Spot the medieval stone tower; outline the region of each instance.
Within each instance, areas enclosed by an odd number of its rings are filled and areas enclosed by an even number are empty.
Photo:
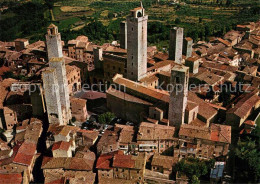
[[[192,49],[193,39],[189,37],[187,37],[183,39],[183,55],[187,56],[185,57],[188,58],[192,56]]]
[[[184,123],[185,110],[187,103],[188,89],[189,71],[189,67],[188,67],[181,65],[176,65],[172,68],[171,73],[171,82],[172,88],[170,94],[169,110],[168,115],[169,122],[170,126],[174,126],[179,129],[180,125]]]
[[[48,56],[49,61],[51,57],[63,57],[62,48],[61,40],[61,36],[59,32],[58,31],[58,27],[53,24],[51,24],[47,29],[46,40],[46,44]]]
[[[120,48],[127,49],[127,25],[126,21],[122,21],[120,24]]]
[[[47,109],[48,119],[50,124],[57,124],[62,125],[64,124],[63,119],[61,106],[59,90],[59,87],[56,75],[56,70],[52,68],[46,68],[46,70],[42,72],[42,76],[44,91],[46,105]]]
[[[127,78],[131,80],[137,81],[144,77],[147,71],[147,23],[148,17],[149,16],[145,15],[145,11],[143,7],[139,7],[130,11],[130,14],[127,18]]]
[[[68,123],[71,118],[71,114],[69,96],[68,87],[68,83],[66,75],[66,71],[64,58],[62,57],[60,58],[54,57],[49,60],[49,64],[50,68],[52,68],[56,70],[57,80],[59,86],[59,90],[60,102],[62,107],[63,117],[65,122]]]
[[[174,27],[174,28],[170,30],[170,36],[169,53],[169,59],[173,60],[177,63],[181,64],[182,60],[182,56],[183,38],[183,28],[178,27]]]

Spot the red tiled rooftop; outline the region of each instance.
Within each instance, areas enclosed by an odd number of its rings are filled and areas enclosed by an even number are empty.
[[[25,165],[30,165],[34,156],[36,152],[36,144],[33,143],[28,141],[29,142],[24,142],[19,149],[13,161],[15,163],[17,163]]]
[[[59,149],[68,151],[66,150],[68,150],[70,146],[70,142],[60,141],[58,142],[56,142],[53,144],[52,151]]]
[[[111,165],[112,166],[111,164],[110,164],[114,155],[117,154],[121,154],[122,156],[123,152],[121,151],[116,151],[111,153],[105,154],[103,154],[98,158],[96,166],[97,169],[112,169]]]
[[[113,161],[113,167],[128,168],[134,168],[135,164],[135,162],[136,161],[132,160],[132,156],[130,155],[115,155]]]
[[[23,180],[23,178],[22,173],[7,173],[9,174],[0,173],[0,183],[5,184],[9,184],[7,183],[14,184],[21,184]]]

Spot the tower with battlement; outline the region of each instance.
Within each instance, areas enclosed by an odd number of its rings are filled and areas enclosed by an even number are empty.
[[[188,88],[189,72],[189,68],[185,66],[181,65],[176,65],[172,68],[171,73],[171,81],[170,83],[172,88],[170,92],[170,97],[169,108],[168,117],[170,126],[174,126],[179,129],[180,125],[184,123],[185,109],[187,105]]]
[[[59,90],[60,102],[62,107],[62,111],[64,115],[64,121],[65,123],[69,123],[69,121],[71,118],[70,102],[69,99],[68,82],[67,80],[66,73],[65,62],[63,57],[57,58],[59,57],[54,57],[49,60],[49,64],[50,68],[52,68],[56,70],[57,80],[59,86]]]
[[[139,7],[130,11],[130,15],[127,18],[127,78],[131,80],[138,81],[146,75],[147,69],[147,25],[148,17],[149,16],[145,15],[145,11],[143,7]]]
[[[52,57],[63,57],[62,46],[61,40],[61,36],[59,32],[58,31],[58,27],[53,24],[49,24],[51,25],[47,28],[46,40],[46,44],[48,57],[49,61]]]
[[[47,109],[48,119],[50,124],[55,124],[64,125],[63,118],[62,110],[61,106],[59,88],[56,72],[56,70],[52,68],[46,68],[42,73],[42,77],[44,90],[45,100]]]
[[[178,27],[174,27],[174,28],[170,30],[170,36],[169,53],[169,58],[170,60],[174,60],[177,63],[181,64],[182,62],[182,57],[183,39],[183,28]]]

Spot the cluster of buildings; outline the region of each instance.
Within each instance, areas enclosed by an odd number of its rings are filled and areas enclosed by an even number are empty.
[[[260,31],[260,22],[237,25],[236,30],[229,31],[221,38],[211,38],[209,42],[200,41],[196,43],[189,37],[184,38],[184,29],[177,27],[170,29],[169,52],[159,52],[155,47],[147,47],[147,24],[148,18],[142,6],[130,11],[130,15],[120,25],[120,45],[116,42],[99,46],[90,42],[86,36],[79,36],[65,45],[56,26],[52,24],[47,28],[46,42],[40,41],[30,44],[27,39],[17,39],[13,42],[0,42],[0,127],[4,130],[0,144],[0,183],[28,183],[34,181],[49,183],[161,183],[188,182],[183,172],[182,177],[177,179],[174,169],[175,164],[181,160],[190,157],[206,160],[215,159],[217,165],[225,165],[229,157],[230,144],[235,144],[239,136],[251,133],[259,119],[259,108],[260,102],[259,93],[260,75],[259,71]],[[86,83],[101,85],[98,89],[106,94],[106,108],[120,118],[132,122],[134,126],[120,124],[116,123],[102,134],[96,130],[86,130],[72,123],[76,121],[83,123],[89,118],[87,98],[79,98],[74,95],[83,90]],[[229,103],[225,104],[220,99],[223,94],[223,87],[226,83],[236,91],[229,91]],[[217,180],[223,177],[223,166],[222,173],[212,176],[211,180]],[[27,82],[18,80],[21,76],[27,78]],[[36,172],[42,172],[43,176],[37,176]],[[101,88],[106,83],[107,89]]]

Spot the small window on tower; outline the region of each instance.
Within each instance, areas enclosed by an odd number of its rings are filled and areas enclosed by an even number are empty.
[[[133,32],[133,28],[132,26],[132,30]]]
[[[176,77],[176,83],[180,83],[180,77]]]

